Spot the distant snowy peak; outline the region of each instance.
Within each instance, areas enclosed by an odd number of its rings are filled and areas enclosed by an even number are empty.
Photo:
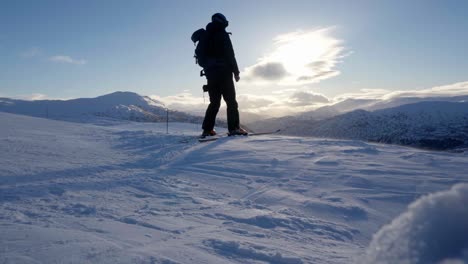
[[[372,111],[383,109],[396,107],[404,105],[419,103],[426,102],[451,102],[455,103],[460,102],[468,102],[468,95],[460,95],[462,96],[442,97],[399,97],[382,100],[377,101],[367,107],[363,108],[367,110]]]
[[[352,111],[358,109],[365,109],[379,101],[376,99],[353,99],[349,98],[349,99],[344,100],[334,104],[321,107],[316,109],[312,111],[305,112],[298,115],[298,119],[307,119],[320,120],[328,118],[344,113]]]
[[[142,96],[132,92],[115,92],[110,94],[105,95],[94,98],[81,98],[69,100],[39,100],[33,101],[17,100],[5,98],[0,98],[0,111],[18,114],[73,121],[86,121],[91,120],[96,116],[127,120],[151,122],[166,121],[167,111],[169,111],[171,121],[186,122],[199,122],[198,118],[185,113],[169,110],[167,110],[163,103],[146,96]]]
[[[317,109],[316,110],[303,113],[297,116],[298,119],[307,120],[307,119],[318,120],[329,118],[337,115],[342,113],[333,106],[325,106]]]
[[[320,121],[298,123],[293,127],[285,128],[284,133],[292,135],[311,136],[365,140],[384,143],[389,143],[406,145],[436,149],[452,149],[458,147],[468,147],[468,103],[454,102],[436,102],[423,102],[395,107],[371,112],[363,110],[357,110]]]
[[[165,108],[163,103],[146,96],[142,96],[136,93],[130,92],[119,92],[121,91],[101,96],[95,98],[91,98],[91,100],[95,100],[99,103],[114,105],[132,105],[144,107],[156,107]],[[78,100],[88,100],[86,99],[75,99]]]
[[[360,109],[370,111],[374,111],[378,110],[398,107],[404,105],[426,102],[468,102],[468,95],[464,96],[442,97],[396,97],[383,100],[381,99],[357,99],[349,98],[331,105],[325,106],[312,111],[301,114],[299,117],[309,116],[313,119],[325,119],[321,117],[327,118]]]
[[[440,97],[397,97],[384,100],[378,99],[360,99],[348,98],[331,105],[321,107],[315,110],[301,113],[293,117],[289,116],[258,121],[254,120],[249,122],[247,125],[255,130],[273,130],[293,127],[299,124],[299,126],[307,126],[311,124],[301,124],[305,122],[310,123],[328,119],[343,114],[358,110],[375,111],[383,110],[385,113],[390,114],[396,108],[401,111],[433,111],[432,114],[436,114],[438,110],[434,110],[442,107],[441,113],[451,115],[455,113],[451,110],[453,107],[460,108],[464,106],[450,106],[450,103],[459,103],[468,102],[468,95],[466,96]],[[401,106],[417,104],[421,102],[421,105],[415,106],[408,108],[397,108]],[[427,110],[422,109],[428,104],[430,105]],[[442,105],[444,102],[449,103],[447,106]]]
[[[374,105],[380,101],[381,100],[375,99],[352,99],[350,98],[343,101],[337,103],[331,106],[332,107],[337,111],[342,113],[352,111],[358,109],[368,109],[373,105]]]
[[[425,101],[423,102],[403,105],[396,107],[390,108],[374,111],[374,113],[382,114],[403,113],[411,114],[422,113],[429,113],[434,115],[438,114],[453,115],[468,115],[468,102],[457,102],[435,101]]]

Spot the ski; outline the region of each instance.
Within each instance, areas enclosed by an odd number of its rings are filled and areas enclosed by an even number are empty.
[[[250,133],[246,135],[231,135],[231,136],[227,134],[223,135],[211,136],[212,137],[199,138],[198,141],[201,142],[206,142],[215,141],[221,138],[225,138],[229,137],[233,138],[246,137],[264,135],[275,134],[280,132],[281,130],[282,129],[277,129],[279,130],[267,132],[251,133]]]

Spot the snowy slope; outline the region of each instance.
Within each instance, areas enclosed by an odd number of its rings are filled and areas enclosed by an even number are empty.
[[[122,123],[104,127],[0,113],[0,175],[0,263],[350,263],[366,255],[369,260],[379,255],[372,250],[365,252],[375,232],[401,213],[409,203],[428,193],[448,189],[454,184],[468,182],[466,175],[467,154],[432,152],[395,146],[373,144],[356,141],[289,137],[277,135],[220,139],[214,142],[199,144],[194,137],[199,130],[191,124],[177,124],[177,134],[165,135],[165,126],[155,123]],[[381,246],[385,240],[379,236],[374,243]]]
[[[304,122],[285,128],[284,133],[291,135],[312,136],[355,139],[367,140],[375,142],[399,144],[420,147],[436,149],[452,149],[458,147],[468,147],[468,103],[442,102],[433,101],[435,102],[423,102],[369,112],[362,110],[357,110],[325,120],[312,122]]]
[[[115,119],[126,120],[150,122],[159,122],[166,121],[166,107],[160,102],[145,96],[141,96],[132,92],[116,92],[109,94],[93,98],[82,98],[70,100],[43,100],[29,101],[4,98],[0,98],[0,112],[5,112],[40,117],[71,121],[94,121],[96,116],[106,117]],[[196,117],[179,111],[170,110],[169,116],[172,122],[195,122],[200,123],[200,117]]]

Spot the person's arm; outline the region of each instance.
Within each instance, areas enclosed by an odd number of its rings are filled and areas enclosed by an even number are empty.
[[[230,64],[232,71],[234,74],[236,81],[239,81],[240,77],[239,76],[240,72],[239,71],[237,62],[235,56],[234,50],[232,44],[232,43],[228,34],[226,34],[225,47],[225,53],[227,57],[228,63]]]

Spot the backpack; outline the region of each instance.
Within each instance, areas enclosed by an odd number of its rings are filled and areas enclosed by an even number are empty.
[[[197,30],[192,34],[191,39],[196,46],[195,51],[194,57],[196,61],[194,62],[204,69],[206,69],[208,65],[208,58],[207,53],[209,44],[208,43],[206,30],[203,28],[201,28]],[[203,69],[200,73],[200,76],[204,76]]]

